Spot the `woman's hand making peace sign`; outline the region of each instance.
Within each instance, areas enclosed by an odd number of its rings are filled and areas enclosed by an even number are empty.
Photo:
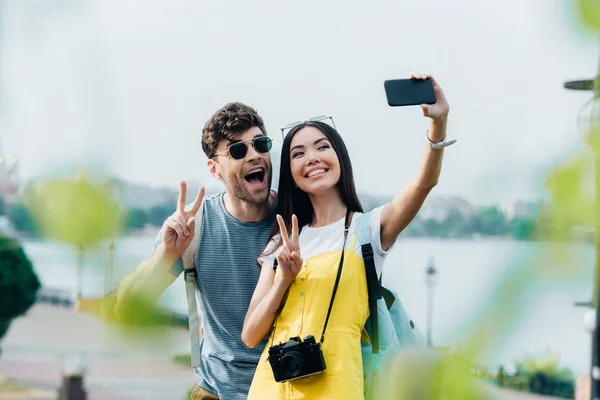
[[[283,244],[279,250],[277,255],[278,267],[280,270],[280,278],[288,285],[292,283],[302,267],[303,261],[300,255],[298,221],[295,215],[292,216],[292,235],[290,240],[288,232],[282,217],[277,214],[277,219]]]

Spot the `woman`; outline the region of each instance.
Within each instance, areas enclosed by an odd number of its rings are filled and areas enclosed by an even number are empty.
[[[244,322],[242,339],[247,346],[254,347],[273,328],[268,344],[261,357],[250,390],[249,399],[363,399],[361,337],[369,311],[365,269],[360,246],[353,232],[355,221],[363,211],[356,193],[351,164],[344,142],[334,128],[323,122],[306,121],[293,127],[285,138],[282,151],[277,222],[264,253],[260,258],[261,274]],[[414,75],[410,78],[433,80],[437,102],[432,105],[421,105],[424,116],[431,118],[427,144],[417,179],[387,204],[372,211],[370,219],[376,270],[380,274],[387,254],[399,234],[415,216],[439,178],[446,135],[446,124],[449,107],[441,88],[430,75]],[[314,356],[299,369],[313,375],[289,380],[297,361],[281,358],[282,352],[269,357],[269,349],[294,337],[304,339],[311,334],[316,340],[313,350],[321,343],[322,357]]]

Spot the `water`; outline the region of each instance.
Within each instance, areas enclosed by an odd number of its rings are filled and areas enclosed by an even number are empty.
[[[510,309],[513,318],[501,320],[501,339],[494,347],[494,351],[485,354],[480,361],[495,369],[500,363],[510,368],[514,360],[528,354],[537,355],[552,352],[559,354],[561,363],[580,376],[589,370],[591,335],[584,330],[582,320],[585,309],[574,307],[574,301],[588,301],[592,292],[594,250],[591,245],[519,242],[493,239],[471,240],[400,239],[388,258],[384,270],[384,285],[398,292],[405,306],[421,329],[426,332],[427,288],[425,281],[425,269],[432,256],[439,275],[434,288],[432,338],[434,345],[452,347],[461,344],[465,332],[477,325],[481,315],[496,318],[489,304],[496,299],[495,294],[499,285],[505,277],[522,272],[533,262],[542,262],[545,271],[568,267],[569,273],[552,278],[540,274],[517,280],[525,285],[526,292],[518,292],[519,287],[512,287],[509,297],[518,296],[517,306]],[[82,278],[82,289],[84,296],[100,296],[107,286],[113,290],[122,277],[130,271],[152,251],[153,238],[146,236],[133,236],[120,239],[116,242],[113,274],[108,285],[105,265],[109,264],[108,243],[86,252]],[[77,290],[77,254],[71,246],[39,241],[25,241],[24,246],[44,286]],[[161,300],[165,306],[182,313],[186,313],[185,289],[181,277],[165,294]],[[568,260],[562,260],[555,255],[557,247],[569,252]]]

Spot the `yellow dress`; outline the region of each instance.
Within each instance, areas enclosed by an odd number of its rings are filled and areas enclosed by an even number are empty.
[[[346,247],[341,277],[322,346],[326,368],[322,373],[278,384],[274,379],[271,367],[267,359],[269,345],[288,341],[290,337],[298,336],[302,338],[311,333],[318,342],[321,335],[338,269],[341,252],[341,243],[340,250],[322,253],[305,260],[301,270],[290,287],[286,302],[282,311],[277,319],[275,328],[261,357],[249,393],[249,399],[364,399],[361,347],[361,334],[369,313],[367,288],[364,263],[362,257],[354,251],[357,244],[354,234],[347,236],[351,245]]]

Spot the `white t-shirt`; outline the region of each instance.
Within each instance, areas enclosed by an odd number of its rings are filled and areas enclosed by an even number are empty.
[[[307,260],[318,255],[328,252],[335,251],[339,251],[343,245],[344,235],[343,236],[345,217],[329,225],[321,227],[314,227],[304,226],[299,234],[300,254],[303,260]],[[381,276],[384,262],[387,255],[393,247],[395,240],[387,251],[383,251],[381,240],[381,217],[384,205],[373,210],[370,215],[371,235],[371,244],[373,249],[375,266],[378,276]],[[345,249],[348,250],[354,241],[354,252],[362,258],[361,244],[355,238],[354,230],[357,218],[362,213],[355,213],[352,219],[346,243]],[[276,256],[279,250],[272,254],[258,258],[259,263],[273,266]],[[279,234],[268,243],[265,252],[268,252],[279,240]]]

